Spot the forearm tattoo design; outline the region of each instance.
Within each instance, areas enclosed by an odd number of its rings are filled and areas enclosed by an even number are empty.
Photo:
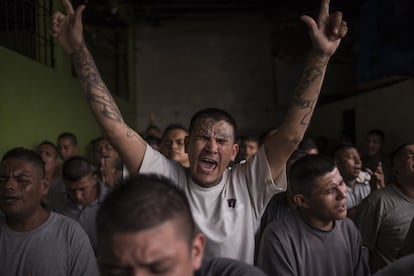
[[[79,78],[82,83],[86,84],[86,98],[90,103],[94,102],[101,106],[101,113],[107,118],[120,123],[123,122],[122,116],[115,102],[106,86],[102,80],[92,57],[84,44],[81,48],[72,53],[72,61],[77,74]]]
[[[319,80],[323,74],[322,70],[320,66],[316,66],[305,69],[304,74],[300,82],[298,87],[292,100],[292,104],[300,109],[309,109],[304,115],[300,122],[303,125],[308,125],[310,121],[311,116],[319,94],[320,92],[320,88],[315,88],[319,90],[316,93],[316,98],[308,100],[303,98],[303,92],[311,86],[313,82]]]

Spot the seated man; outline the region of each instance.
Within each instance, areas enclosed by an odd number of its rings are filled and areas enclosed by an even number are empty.
[[[170,178],[187,193],[198,228],[207,236],[206,255],[234,258],[253,264],[254,248],[254,235],[258,228],[263,210],[273,194],[286,190],[286,181],[285,170],[286,162],[301,140],[308,126],[318,98],[329,60],[336,50],[348,30],[340,12],[329,14],[329,0],[322,0],[321,9],[317,22],[307,15],[301,17],[308,27],[313,47],[285,118],[276,133],[267,138],[251,161],[228,170],[228,165],[237,157],[238,145],[234,142],[237,135],[237,128],[234,118],[223,110],[215,108],[207,108],[196,113],[190,122],[189,135],[186,144],[190,167],[186,169],[152,149],[139,134],[126,124],[107,87],[100,76],[92,57],[85,43],[82,24],[82,12],[86,6],[80,5],[75,12],[69,0],[62,0],[66,10],[66,14],[55,12],[51,19],[51,33],[71,58],[85,96],[104,134],[118,151],[131,173],[158,173]]]
[[[42,205],[42,199],[47,193],[47,187],[43,163],[39,156],[36,152],[22,148],[14,148],[5,153],[0,163],[0,208],[4,214],[4,218],[0,218],[0,275],[52,275],[60,276],[99,275],[95,257],[87,236],[81,227],[74,221],[61,215],[46,210]]]
[[[122,181],[123,177],[123,163],[117,151],[113,147],[108,140],[104,137],[99,137],[91,142],[92,146],[92,151],[91,162],[96,166],[97,170],[97,175],[100,181],[109,189],[111,189]]]
[[[46,175],[45,176],[48,181],[48,183],[54,183],[54,181],[59,181],[61,178],[61,169],[59,159],[59,155],[57,147],[51,142],[49,141],[44,141],[39,144],[37,148],[38,152],[41,157],[41,158],[44,163],[45,171]],[[49,188],[50,190],[50,186],[49,184]]]
[[[176,161],[185,167],[189,167],[188,153],[185,150],[185,140],[188,135],[188,131],[182,126],[178,124],[172,124],[167,126],[162,136],[161,140],[160,151],[163,155],[172,160]]]
[[[382,167],[384,175],[384,183],[387,184],[394,181],[394,178],[391,171],[391,167],[390,160],[389,156],[385,155],[384,151],[385,141],[385,134],[382,130],[378,129],[371,129],[367,133],[365,145],[365,154],[362,158],[362,166],[364,169],[368,169],[372,171],[375,171],[380,162]]]
[[[68,132],[64,132],[59,135],[57,139],[57,145],[60,157],[64,161],[70,158],[71,157],[78,155],[79,148],[78,146],[77,137],[72,133]]]
[[[239,147],[240,149],[238,155],[236,159],[236,163],[245,162],[247,161],[253,156],[257,153],[259,146],[260,148],[260,143],[259,139],[253,136],[245,136],[247,137],[242,137],[240,142],[239,143]]]
[[[288,178],[294,201],[297,206],[297,210],[269,224],[264,232],[260,245],[257,264],[267,275],[294,275],[301,276],[306,275],[310,276],[331,275],[344,276],[359,275],[364,276],[369,274],[367,262],[364,257],[360,234],[352,221],[345,217],[347,212],[346,203],[346,186],[333,160],[323,155],[307,155],[294,163],[290,170]]]
[[[392,167],[395,177],[395,184],[386,185],[383,189],[374,192],[365,200],[360,205],[358,214],[354,221],[360,231],[364,245],[366,245],[370,251],[370,264],[372,273],[393,262],[398,258],[401,247],[409,230],[410,224],[414,216],[414,175],[413,171],[414,157],[414,143],[408,143],[399,146],[394,152],[391,157]]]
[[[56,202],[51,202],[50,209],[56,212],[69,217],[79,222],[86,232],[89,238],[94,251],[96,252],[96,215],[99,207],[108,190],[106,186],[102,182],[98,182],[95,170],[92,164],[85,158],[78,156],[70,158],[64,162],[62,169],[63,178],[66,188],[65,196]]]
[[[124,184],[116,187],[103,202],[97,216],[98,242],[98,261],[101,275],[160,275],[178,276],[203,275],[226,275],[265,276],[260,270],[242,262],[224,258],[203,259],[205,236],[197,231],[192,217],[189,203],[184,192],[179,189],[168,179],[155,175],[139,175],[126,180]]]
[[[356,147],[351,144],[340,144],[333,150],[333,156],[339,171],[347,187],[347,208],[351,208],[356,206],[362,202],[362,200],[370,194],[372,190],[382,188],[384,185],[381,167],[378,167],[375,173],[371,172],[372,174],[361,170],[362,166],[360,155]]]
[[[44,164],[47,182],[48,182],[48,188],[47,203],[54,201],[58,197],[65,191],[65,187],[61,175],[61,166],[59,160],[59,155],[57,147],[53,143],[49,141],[42,141],[37,148],[39,154]]]

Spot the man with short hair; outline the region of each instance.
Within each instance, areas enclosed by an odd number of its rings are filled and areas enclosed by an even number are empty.
[[[109,189],[111,189],[117,185],[122,181],[123,175],[123,163],[121,158],[118,153],[111,144],[105,137],[97,137],[92,143],[92,157],[90,161],[97,167],[97,175],[100,181]]]
[[[46,177],[49,183],[53,182],[53,181],[61,178],[61,175],[58,148],[51,142],[46,140],[44,141],[43,141],[38,145],[37,150],[44,164],[46,175]]]
[[[263,210],[273,194],[286,189],[285,165],[290,155],[301,140],[308,125],[318,97],[329,59],[333,55],[348,30],[340,12],[329,14],[329,0],[322,0],[321,9],[317,22],[308,16],[300,17],[308,26],[310,36],[314,46],[306,63],[305,70],[284,121],[281,125],[278,132],[268,137],[251,162],[228,169],[228,165],[235,159],[239,146],[235,143],[236,133],[236,125],[234,119],[225,111],[213,108],[205,109],[195,114],[190,122],[189,135],[185,142],[185,147],[189,157],[190,168],[186,169],[166,158],[147,145],[143,138],[126,124],[108,89],[101,78],[91,55],[84,42],[82,27],[82,12],[86,6],[80,5],[75,12],[69,0],[62,0],[66,10],[66,15],[59,12],[54,13],[51,19],[52,23],[51,33],[58,41],[66,53],[70,55],[89,104],[105,134],[121,155],[130,172],[151,173],[159,173],[172,179],[187,193],[197,225],[207,237],[206,255],[228,257],[252,263],[254,252],[254,234],[258,228]]]
[[[15,148],[6,152],[0,163],[0,209],[4,214],[4,218],[0,218],[0,275],[49,275],[64,276],[71,275],[76,276],[83,275],[88,276],[99,275],[95,258],[87,236],[78,223],[61,215],[46,210],[42,205],[42,199],[47,193],[47,186],[43,164],[41,158],[36,152],[22,148]]]
[[[364,276],[369,274],[368,264],[364,257],[360,234],[352,221],[345,217],[347,213],[346,202],[346,186],[333,160],[327,156],[319,155],[307,155],[296,161],[291,167],[289,175],[289,186],[292,190],[293,199],[296,205],[296,210],[278,220],[272,222],[265,229],[260,245],[258,257],[258,266],[269,275],[283,275],[310,276],[331,275],[344,276],[359,275]]]
[[[382,166],[384,177],[384,183],[387,184],[391,181],[394,181],[394,177],[392,176],[391,167],[389,156],[386,156],[384,151],[385,143],[385,134],[382,130],[378,129],[372,129],[367,132],[365,147],[365,154],[362,158],[362,165],[364,169],[368,169],[372,171],[375,171],[379,164]]]
[[[239,145],[239,152],[236,161],[238,163],[247,161],[256,154],[260,145],[259,139],[253,136],[245,136],[247,137],[242,137],[240,142]]]
[[[61,166],[59,160],[59,155],[57,147],[53,143],[49,141],[42,141],[38,146],[37,150],[42,159],[44,163],[45,170],[46,174],[45,176],[47,180],[48,184],[48,189],[47,200],[46,204],[55,200],[60,197],[63,192],[65,191],[65,187],[62,180],[61,173]]]
[[[57,139],[57,145],[60,157],[64,161],[72,157],[77,155],[79,150],[77,141],[77,137],[72,133],[68,132],[64,132],[59,135]]]
[[[393,262],[398,258],[400,249],[409,230],[410,224],[414,216],[414,143],[410,142],[398,146],[391,157],[392,167],[396,180],[395,184],[386,185],[383,189],[374,192],[365,200],[360,205],[358,214],[354,221],[360,231],[364,245],[366,245],[370,251],[370,264],[372,273]]]
[[[341,144],[336,147],[333,152],[333,156],[339,171],[345,182],[347,187],[347,208],[351,208],[360,204],[364,198],[368,196],[371,192],[371,190],[382,188],[384,185],[381,167],[377,168],[375,174],[362,171],[361,160],[359,153],[356,147],[351,144],[344,143],[346,144]]]
[[[178,188],[169,179],[156,175],[140,175],[128,178],[123,184],[116,187],[103,202],[97,216],[98,246],[98,262],[102,276],[118,274],[123,275],[153,275],[186,276],[194,275],[207,276],[219,275],[238,276],[265,276],[260,270],[242,262],[223,258],[202,259],[205,242],[205,236],[197,231],[191,212],[189,203],[184,192]]]
[[[78,156],[70,158],[64,162],[62,169],[62,175],[66,188],[66,192],[58,202],[51,202],[50,206],[51,210],[71,218],[79,222],[87,234],[95,253],[96,251],[96,215],[100,205],[104,198],[108,190],[106,186],[101,182],[98,181],[94,166],[86,158]]]
[[[172,160],[176,161],[185,167],[189,167],[188,153],[185,150],[185,140],[188,135],[186,128],[178,124],[172,124],[167,126],[163,133],[161,140],[160,151],[163,155]]]

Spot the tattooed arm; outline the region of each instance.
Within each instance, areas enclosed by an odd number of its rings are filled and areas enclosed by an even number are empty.
[[[286,164],[289,157],[303,137],[312,116],[320,91],[329,59],[333,55],[340,43],[341,38],[345,36],[347,29],[346,22],[342,21],[342,15],[339,11],[329,15],[329,0],[322,0],[319,16],[316,22],[310,16],[302,16],[301,20],[307,24],[309,31],[309,35],[313,44],[313,48],[305,64],[305,68],[288,109],[287,115],[282,124],[276,133],[266,139],[265,146],[266,155],[274,179],[278,176]]]
[[[101,78],[94,61],[84,42],[82,20],[82,13],[85,7],[82,4],[75,12],[69,0],[61,0],[66,10],[66,15],[56,11],[51,18],[51,35],[56,38],[66,53],[70,55],[75,69],[81,84],[83,91],[88,103],[96,118],[104,134],[110,141],[120,154],[130,172],[137,172],[141,164],[146,147],[146,142],[136,132],[126,125],[118,108],[110,92]]]

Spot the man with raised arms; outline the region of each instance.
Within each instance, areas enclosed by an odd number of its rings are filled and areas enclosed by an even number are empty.
[[[191,121],[185,147],[189,157],[190,167],[186,169],[148,147],[143,138],[125,123],[118,108],[107,87],[101,78],[91,55],[84,41],[82,19],[83,5],[74,10],[69,0],[62,0],[67,13],[55,12],[51,19],[51,33],[58,41],[66,53],[70,55],[88,103],[105,135],[120,154],[130,172],[149,173],[158,173],[173,179],[187,194],[197,226],[207,236],[206,255],[228,257],[252,263],[254,252],[254,234],[260,224],[260,218],[267,203],[274,194],[286,189],[285,163],[301,141],[306,130],[318,98],[329,59],[333,55],[347,31],[347,27],[339,11],[329,15],[329,0],[322,0],[320,13],[316,21],[307,15],[300,18],[308,27],[313,46],[305,65],[305,69],[295,92],[286,117],[277,132],[266,139],[264,144],[250,162],[228,170],[227,165],[236,158],[239,146],[235,143],[236,127],[234,120],[227,112],[217,109],[205,109],[194,115]]]

